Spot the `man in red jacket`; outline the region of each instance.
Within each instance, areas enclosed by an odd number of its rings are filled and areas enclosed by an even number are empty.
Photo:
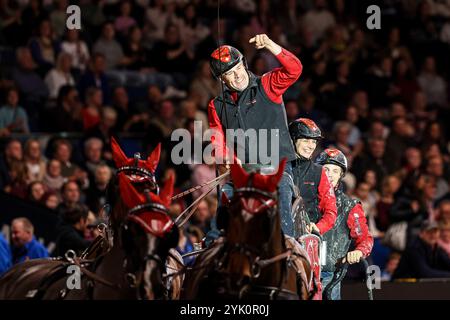
[[[291,204],[293,192],[292,162],[296,158],[293,145],[290,139],[286,115],[282,95],[289,87],[297,81],[302,71],[302,65],[297,57],[274,42],[266,34],[260,34],[250,39],[249,43],[254,43],[257,49],[266,49],[276,56],[282,66],[258,77],[249,71],[244,57],[236,48],[226,45],[220,47],[211,54],[210,61],[210,66],[214,76],[222,82],[224,89],[221,95],[213,99],[208,105],[208,115],[210,128],[215,130],[211,138],[214,145],[216,159],[222,160],[224,164],[230,163],[236,154],[238,162],[248,171],[260,170],[269,174],[277,170],[280,159],[287,158],[285,173],[279,185],[279,204],[282,222],[282,228],[285,234],[294,236],[293,220],[291,214]],[[244,139],[233,139],[226,141],[225,133],[230,129],[237,133],[240,128],[245,132],[249,129],[255,129],[257,141],[251,141],[247,135]],[[232,186],[228,183],[222,190],[230,197],[232,193]],[[212,230],[216,228],[212,223]]]

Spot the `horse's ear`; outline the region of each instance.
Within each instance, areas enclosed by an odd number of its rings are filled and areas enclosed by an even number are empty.
[[[235,161],[231,166],[231,174],[232,180],[235,186],[235,187],[239,188],[244,186],[246,185],[249,178],[249,174],[238,164]]]
[[[269,186],[271,190],[275,190],[277,186],[283,175],[287,159],[285,158],[283,158],[279,165],[277,173],[270,176],[269,181]]]
[[[169,176],[161,190],[159,194],[159,197],[164,205],[167,207],[171,205],[171,199],[173,195],[174,185],[174,174],[169,172]]]
[[[112,151],[113,159],[115,163],[117,168],[119,168],[125,165],[126,165],[128,159],[124,152],[122,150],[120,146],[114,137],[111,137],[111,147]]]
[[[138,193],[128,178],[125,174],[121,173],[120,175],[119,173],[119,182],[120,194],[121,194],[125,204],[128,208],[132,208],[138,205],[145,203],[145,197]]]
[[[161,149],[161,143],[158,143],[157,147],[154,149],[147,159],[145,163],[146,168],[152,172],[153,173],[155,172],[158,165],[160,159]]]

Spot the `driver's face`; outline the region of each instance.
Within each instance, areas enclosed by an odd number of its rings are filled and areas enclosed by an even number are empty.
[[[296,141],[295,145],[297,153],[307,159],[310,159],[317,146],[317,140],[311,139],[307,139],[301,138]]]
[[[221,78],[227,87],[236,91],[242,91],[246,89],[249,83],[249,76],[247,71],[242,61],[234,67],[228,71],[223,74],[222,74]]]

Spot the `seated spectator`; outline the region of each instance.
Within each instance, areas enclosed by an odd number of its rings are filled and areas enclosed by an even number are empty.
[[[204,130],[209,127],[208,119],[206,114],[205,112],[198,109],[198,106],[195,101],[187,99],[181,102],[181,112],[180,116],[185,119],[192,119],[196,121],[200,121],[202,124],[203,131]]]
[[[407,238],[409,244],[418,235],[419,234],[421,223],[426,220],[435,221],[437,217],[437,213],[433,208],[433,200],[435,196],[436,188],[436,183],[434,178],[422,174],[416,179],[415,184],[411,190],[408,190],[398,197],[391,208],[391,220],[394,222],[399,222],[403,221],[408,223]]]
[[[61,173],[61,165],[60,161],[55,159],[52,159],[48,161],[47,165],[47,169],[45,175],[43,179],[43,183],[52,191],[56,193],[60,193],[59,192],[64,183],[66,182],[67,178],[63,177]]]
[[[52,210],[54,210],[56,211],[60,203],[60,200],[57,194],[53,192],[47,192],[46,195],[44,195],[43,201],[46,207]]]
[[[23,161],[13,160],[10,164],[9,175],[11,179],[10,185],[9,183],[4,189],[5,192],[25,200],[26,196],[27,198],[28,178],[27,167]]]
[[[93,53],[101,53],[105,57],[106,61],[106,70],[112,70],[118,68],[129,60],[124,56],[123,50],[119,42],[115,38],[115,33],[113,23],[108,22],[103,25],[102,33],[98,40],[95,43],[93,47]]]
[[[19,100],[19,94],[18,89],[13,87],[7,90],[6,95],[6,102],[0,109],[0,138],[3,137],[8,136],[12,133],[29,133],[28,117],[25,109],[18,104]]]
[[[151,69],[147,67],[148,63],[147,58],[148,54],[147,50],[143,47],[142,42],[142,33],[141,29],[137,26],[130,27],[129,35],[127,39],[128,40],[124,48],[124,55],[128,58],[127,65],[127,69],[139,71],[144,72],[150,72]]]
[[[191,83],[190,88],[190,92],[193,92],[199,95],[200,99],[200,109],[206,110],[208,105],[212,98],[216,97],[219,93],[219,84],[217,80],[213,78],[211,71],[210,72],[209,62],[203,59],[199,64],[197,68],[197,72]]]
[[[446,194],[448,193],[450,189],[447,181],[444,176],[444,162],[442,157],[438,156],[434,156],[427,159],[426,169],[426,173],[431,176],[436,180],[436,188],[437,188],[434,200],[440,199]]]
[[[34,227],[32,223],[26,218],[17,218],[12,221],[11,226],[11,238],[12,240],[11,249],[13,261],[13,264],[19,263],[31,259],[45,258],[49,256],[47,249],[39,242],[38,242],[34,236]]]
[[[439,225],[440,231],[440,237],[438,241],[438,245],[446,252],[449,258],[450,258],[450,221],[441,221]]]
[[[209,197],[206,197],[199,202],[197,209],[191,219],[191,224],[199,228],[200,228],[205,235],[209,231],[210,225],[210,221],[213,216],[212,207],[214,206],[212,201],[211,201]]]
[[[439,203],[438,210],[438,220],[443,221],[446,225],[446,223],[450,222],[450,199],[445,199]]]
[[[384,281],[391,281],[394,273],[397,268],[401,258],[401,254],[397,252],[392,252],[389,256],[384,269],[382,272],[381,276],[381,280]]]
[[[106,59],[104,54],[100,53],[94,53],[90,62],[88,70],[83,74],[79,82],[79,92],[81,97],[85,100],[87,88],[96,87],[102,91],[102,95],[106,104],[108,104],[109,100],[109,96],[110,92],[108,80],[105,73],[106,67]]]
[[[313,9],[306,12],[306,13],[302,18],[303,24],[302,22],[303,27],[308,29],[312,35],[313,39],[313,42],[317,44],[318,41],[324,37],[326,30],[327,30],[335,25],[335,19],[332,13],[327,9],[327,5],[326,1],[322,0],[315,0]]]
[[[216,176],[215,171],[215,167],[214,158],[207,156],[209,157],[204,159],[205,163],[199,164],[194,166],[191,179],[191,184],[194,186],[200,185],[206,182],[213,180]],[[194,191],[192,195],[195,200],[209,188],[205,187],[198,190]],[[216,194],[216,190],[214,190],[209,194],[213,196]]]
[[[76,204],[66,211],[64,213],[62,217],[63,219],[62,223],[59,228],[56,243],[54,254],[55,257],[62,256],[69,250],[73,250],[78,256],[90,245],[91,241],[85,239],[84,237],[87,227],[88,210],[84,205]]]
[[[103,107],[101,111],[101,116],[99,124],[86,132],[85,137],[94,137],[98,139],[103,143],[103,157],[108,160],[112,160],[111,150],[110,149],[110,145],[111,141],[110,140],[111,136],[116,135],[116,124],[118,120],[117,112],[113,108],[109,107]],[[109,151],[110,155],[106,156],[107,151]]]
[[[433,222],[425,221],[421,226],[419,235],[410,246],[407,247],[394,274],[394,279],[401,278],[450,278],[450,258],[444,250],[437,245],[440,235],[440,231],[437,223]]]
[[[48,90],[42,78],[35,72],[36,66],[29,48],[23,47],[19,47],[16,52],[16,57],[18,66],[13,69],[12,74],[12,78],[19,88],[21,93],[27,101],[35,102],[39,102],[44,99],[48,97]]]
[[[126,36],[127,35],[130,28],[136,25],[136,20],[132,17],[130,16],[132,9],[132,3],[129,1],[124,1],[120,3],[120,15],[116,18],[114,22],[114,26],[115,30],[124,36]]]
[[[60,139],[54,142],[54,149],[53,158],[60,161],[61,165],[61,175],[69,180],[78,181],[82,187],[85,188],[88,186],[89,182],[88,177],[86,172],[84,171],[77,165],[71,161],[72,157],[72,144],[68,140]]]
[[[49,17],[50,19],[52,28],[54,32],[56,38],[58,39],[62,37],[66,28],[67,15],[66,11],[69,5],[69,1],[67,0],[57,0],[54,8]]]
[[[376,203],[377,199],[373,198],[370,193],[371,189],[370,185],[366,182],[360,182],[357,186],[355,193],[355,197],[360,200],[364,211],[366,215],[369,228],[371,235],[375,238],[383,237],[383,233],[378,230],[376,226],[375,219],[377,215],[376,207]]]
[[[393,168],[393,170],[399,170],[401,166],[401,159],[407,148],[413,146],[413,139],[415,135],[415,131],[413,127],[405,117],[397,117],[392,120],[392,129],[386,141],[386,158]]]
[[[158,112],[158,116],[151,120],[150,123],[158,128],[163,132],[164,138],[169,138],[173,131],[178,127],[178,123],[175,114],[175,110],[173,102],[170,100],[163,100],[160,105]]]
[[[43,157],[41,153],[41,146],[39,140],[35,139],[28,139],[24,147],[24,160],[27,167],[28,173],[28,181],[32,182],[35,181],[42,181],[45,175],[46,169],[46,162]]]
[[[62,201],[58,206],[57,210],[62,218],[66,212],[81,204],[81,193],[79,185],[73,181],[68,181],[63,185],[61,189]]]
[[[0,277],[11,267],[12,263],[12,258],[10,248],[8,243],[4,237],[2,233],[0,233]]]
[[[375,220],[378,231],[379,229],[382,233],[386,231],[391,223],[390,218],[390,211],[392,210],[392,206],[394,202],[394,196],[400,188],[401,181],[394,175],[390,175],[385,178],[382,184],[381,196],[376,205],[377,215]]]
[[[196,8],[194,3],[189,3],[183,7],[183,14],[179,22],[180,36],[181,40],[189,46],[191,51],[194,52],[197,45],[206,38],[209,34],[209,30],[201,21],[197,15]]]
[[[110,180],[112,176],[112,172],[110,167],[104,164],[101,164],[96,167],[95,172],[95,177],[94,181],[90,185],[86,192],[86,204],[89,208],[93,212],[98,215],[102,207],[106,204],[107,200],[107,188]]]
[[[96,170],[99,165],[104,163],[103,158],[102,160],[103,142],[99,138],[93,137],[85,141],[84,146],[85,163],[84,164],[86,171],[90,177],[90,182],[93,182]]]
[[[30,40],[29,45],[33,59],[38,64],[41,74],[44,75],[52,68],[55,66],[56,58],[55,52],[56,50],[56,43],[53,38],[54,37],[53,32],[50,21],[45,19],[40,22],[38,33],[38,36]]]
[[[49,98],[56,99],[58,95],[60,88],[66,85],[74,86],[75,82],[71,72],[71,65],[72,67],[71,56],[67,53],[61,52],[58,56],[55,68],[51,69],[47,74],[44,80],[46,84],[49,91]]]
[[[12,162],[17,161],[22,161],[23,157],[22,145],[20,141],[15,139],[11,139],[5,144],[4,153],[0,157],[0,189],[4,189],[5,186],[11,183],[12,179],[10,175],[10,170]]]
[[[80,39],[79,34],[79,30],[75,29],[70,29],[66,31],[66,38],[61,44],[61,50],[71,56],[72,70],[73,68],[78,75],[85,70],[90,57],[89,49],[88,48],[86,42]]]
[[[83,120],[83,124],[84,130],[88,130],[96,126],[100,121],[100,115],[101,109],[103,105],[103,99],[102,92],[99,88],[91,87],[86,92],[86,105],[81,111],[82,116]]]
[[[46,193],[46,189],[44,184],[42,182],[38,181],[33,181],[35,182],[30,183],[28,187],[28,199],[33,202],[44,205],[44,198]]]
[[[83,130],[83,126],[82,117],[81,113],[82,107],[80,100],[79,95],[75,87],[71,86],[63,86],[60,90],[58,95],[57,104],[50,113],[51,122],[49,124],[49,128],[56,132],[79,132]]]
[[[417,80],[421,88],[425,94],[427,99],[430,104],[435,104],[441,107],[445,107],[448,106],[447,85],[446,81],[439,75],[436,69],[436,59],[432,56],[426,57],[422,67],[422,71],[420,73]]]

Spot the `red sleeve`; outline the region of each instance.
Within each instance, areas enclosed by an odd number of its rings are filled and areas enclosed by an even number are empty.
[[[221,122],[217,114],[214,104],[214,100],[211,100],[208,106],[208,116],[209,126],[212,131],[211,139],[215,152],[215,156],[218,162],[219,163],[225,163],[223,162],[219,162],[222,159],[227,159],[225,157],[228,153],[228,149],[226,145],[223,129]]]
[[[317,225],[321,234],[325,233],[333,227],[335,223],[337,215],[336,199],[333,187],[329,181],[324,169],[322,169],[321,177],[318,189],[319,208],[322,213],[322,217],[316,225]]]
[[[282,94],[294,83],[295,83],[300,76],[302,72],[303,67],[299,59],[293,54],[285,49],[281,49],[283,50],[276,56],[282,67],[273,70],[263,75],[261,79],[263,87],[266,93],[270,100],[276,103],[282,103]]]
[[[373,239],[370,233],[364,211],[363,210],[362,205],[358,203],[350,212],[348,216],[347,224],[350,230],[350,234],[351,238],[355,240],[355,250],[360,250],[363,254],[364,257],[366,257],[371,253],[373,245]]]

